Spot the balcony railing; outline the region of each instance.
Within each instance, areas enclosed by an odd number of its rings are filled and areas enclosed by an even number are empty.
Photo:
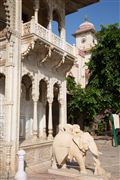
[[[32,19],[32,20],[28,22],[23,24],[22,35],[22,36],[31,35],[29,34],[34,34],[46,41],[63,50],[67,53],[68,53],[73,56],[75,56],[75,47],[71,45],[52,32],[45,28],[41,25],[37,23],[36,24],[34,19]]]

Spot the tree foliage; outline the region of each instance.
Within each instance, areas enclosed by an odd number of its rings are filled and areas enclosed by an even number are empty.
[[[108,109],[106,108],[110,108],[115,112],[120,112],[120,30],[117,24],[113,24],[113,25],[106,26],[102,26],[101,30],[97,35],[98,43],[94,49],[92,50],[92,54],[91,59],[88,65],[88,67],[90,71],[90,75],[89,82],[86,88],[87,89],[91,88],[95,88],[97,92],[98,90],[99,92],[99,98],[100,96],[98,103],[99,106],[98,111]]]
[[[96,34],[98,43],[97,44],[92,50],[91,60],[90,60],[88,64],[87,64],[90,71],[90,75],[88,83],[85,89],[81,89],[80,85],[77,85],[74,80],[68,77],[67,80],[68,90],[71,95],[68,102],[68,106],[70,113],[69,113],[71,117],[69,118],[76,118],[76,112],[78,112],[84,114],[85,118],[90,120],[88,121],[91,121],[95,119],[95,118],[107,109],[111,108],[114,112],[120,112],[120,30],[118,24],[112,24],[114,25],[102,26],[100,31]]]

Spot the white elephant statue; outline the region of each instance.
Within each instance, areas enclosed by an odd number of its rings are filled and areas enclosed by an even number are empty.
[[[58,168],[58,166],[63,167],[65,166],[66,162],[68,159],[71,160],[75,159],[79,165],[80,169],[80,172],[86,174],[87,172],[85,166],[85,161],[86,153],[88,150],[88,148],[91,152],[93,156],[95,168],[94,174],[97,175],[105,175],[106,172],[105,171],[101,166],[101,164],[99,160],[99,156],[101,153],[99,152],[95,142],[93,138],[88,132],[84,132],[81,130],[80,129],[79,125],[75,125],[65,124],[64,126],[60,125],[59,129],[59,133],[55,136],[53,143],[53,156],[52,167],[54,168]]]

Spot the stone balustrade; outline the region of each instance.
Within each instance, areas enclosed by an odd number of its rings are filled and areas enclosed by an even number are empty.
[[[22,31],[22,36],[26,36],[31,34],[35,34],[36,35],[45,41],[47,41],[47,42],[52,44],[58,48],[62,49],[63,50],[70,55],[75,56],[75,53],[74,46],[71,45],[67,42],[52,32],[41,25],[35,22],[34,17],[32,20],[28,22],[23,24]]]
[[[51,41],[52,43],[53,44],[59,47],[59,48],[63,48],[63,43],[64,43],[60,37],[53,33],[51,33],[52,35]]]

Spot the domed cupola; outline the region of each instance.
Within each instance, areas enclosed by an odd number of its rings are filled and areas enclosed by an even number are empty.
[[[89,22],[87,17],[85,17],[85,21],[81,24],[77,30],[73,35],[76,39],[76,45],[79,49],[86,50],[84,51],[91,49],[91,47],[92,47],[96,44],[96,40],[95,33],[96,32],[95,29],[94,25],[90,22]]]
[[[91,31],[94,33],[95,33],[95,29],[94,25],[90,22],[89,22],[87,17],[85,17],[85,21],[81,24],[77,30],[73,35],[75,36],[82,33],[86,32]]]

